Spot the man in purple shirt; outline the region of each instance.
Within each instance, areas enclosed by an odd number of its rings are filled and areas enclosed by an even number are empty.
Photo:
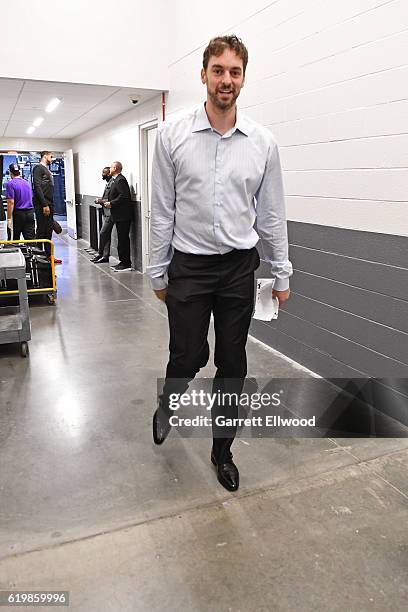
[[[35,238],[35,230],[34,211],[32,199],[32,189],[30,183],[21,177],[18,164],[10,164],[9,169],[11,178],[6,185],[7,210],[8,222],[7,220],[8,232],[8,239],[19,240],[22,233],[25,240],[31,240]]]

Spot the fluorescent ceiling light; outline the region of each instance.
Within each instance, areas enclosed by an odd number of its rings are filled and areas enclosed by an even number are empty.
[[[34,126],[30,126],[27,130],[26,132],[27,134],[31,134],[35,131],[35,127]]]
[[[40,126],[44,120],[44,118],[42,117],[37,117],[33,122],[32,126],[36,127]]]
[[[61,98],[55,97],[49,102],[45,110],[49,113],[55,110],[60,103],[61,102]]]

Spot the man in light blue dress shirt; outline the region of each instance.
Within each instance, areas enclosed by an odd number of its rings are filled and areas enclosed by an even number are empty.
[[[213,312],[216,338],[214,360],[217,369],[212,392],[241,393],[247,370],[245,347],[254,304],[254,273],[260,261],[256,245],[260,239],[264,259],[271,265],[271,274],[275,281],[273,293],[282,307],[289,296],[289,278],[293,270],[288,258],[287,227],[281,169],[278,148],[269,130],[242,115],[237,109],[236,100],[244,83],[248,54],[243,42],[235,36],[224,36],[212,39],[204,52],[201,79],[207,90],[207,101],[195,111],[176,121],[162,124],[157,135],[152,174],[151,254],[148,270],[154,292],[167,305],[170,333],[170,353],[163,393],[153,419],[153,436],[156,444],[162,444],[169,432],[169,396],[173,393],[183,393],[189,382],[209,360],[208,331],[210,317]],[[234,418],[237,414],[237,405],[221,406],[215,404],[212,410],[213,426],[213,445],[210,459],[216,467],[219,482],[230,491],[237,491],[239,484],[239,474],[230,450],[237,428],[215,427],[215,417],[219,415]]]

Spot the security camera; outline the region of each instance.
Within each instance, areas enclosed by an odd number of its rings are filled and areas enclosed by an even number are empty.
[[[139,100],[139,98],[135,95],[130,95],[129,98],[132,104],[134,105],[138,104]]]

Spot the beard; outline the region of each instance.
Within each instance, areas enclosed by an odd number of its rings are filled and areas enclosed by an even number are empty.
[[[219,95],[223,89],[218,88],[212,92],[210,89],[207,89],[210,99],[214,106],[220,110],[226,111],[233,107],[239,95],[239,90],[237,93],[236,89],[232,88],[228,90],[231,94],[226,100],[221,99]]]

